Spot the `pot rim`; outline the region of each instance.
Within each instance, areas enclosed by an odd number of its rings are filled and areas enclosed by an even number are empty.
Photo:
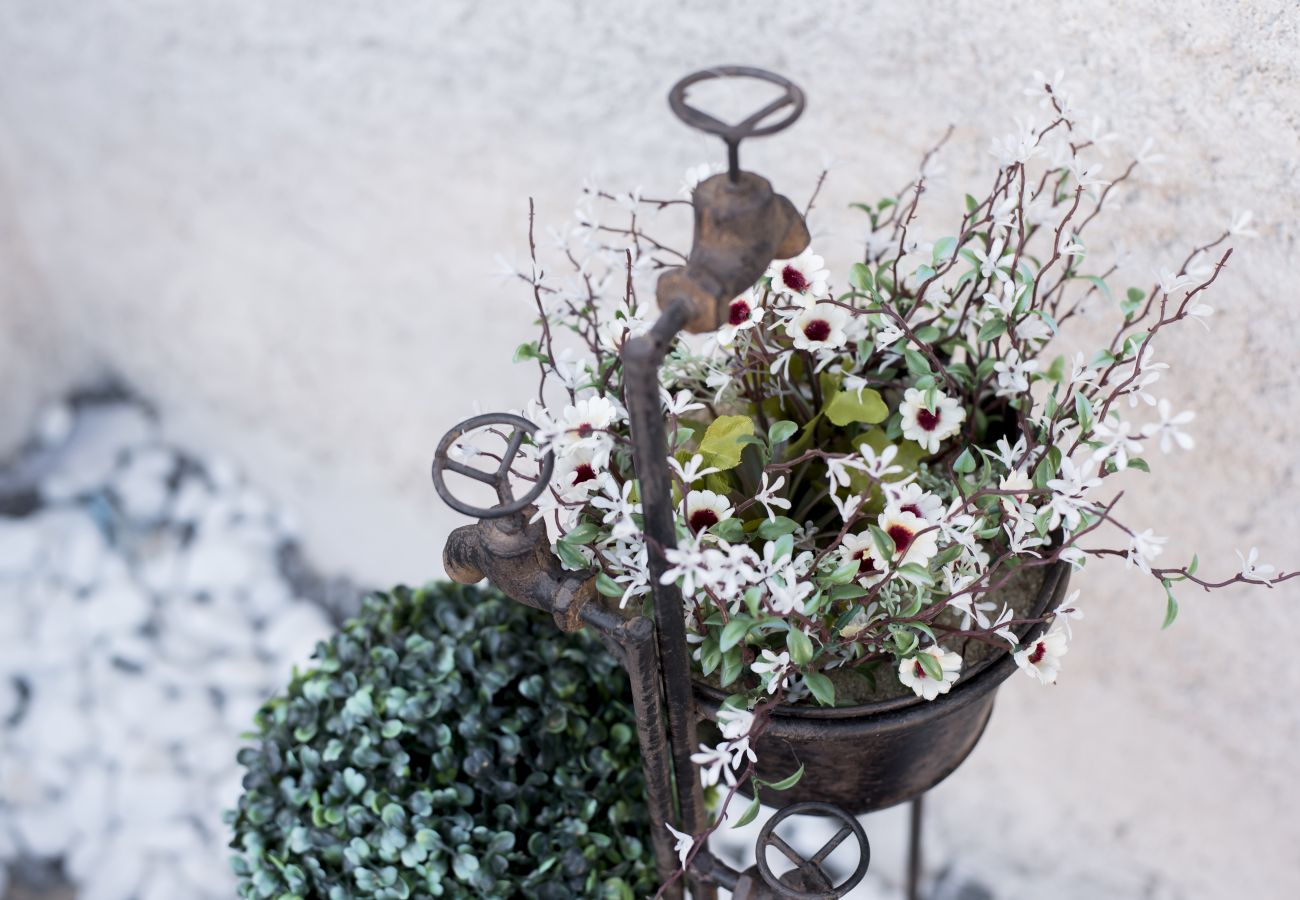
[[[940,718],[991,692],[1015,670],[1016,666],[1010,650],[1003,650],[981,666],[971,678],[958,681],[948,693],[928,702],[915,697],[897,698],[844,707],[818,707],[781,704],[771,713],[765,734],[784,736],[813,727],[825,735],[827,728],[846,735],[850,732],[874,733],[893,730],[923,719]],[[1058,560],[1047,569],[1032,609],[1035,616],[1040,616],[1060,605],[1069,581],[1070,563]],[[707,718],[714,719],[728,693],[692,679],[696,702]],[[1036,639],[1046,628],[1049,623],[1041,622],[1025,627],[1020,636],[1022,644]]]

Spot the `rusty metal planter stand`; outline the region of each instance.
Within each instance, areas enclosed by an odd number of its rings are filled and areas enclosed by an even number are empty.
[[[772,259],[794,258],[810,243],[807,227],[798,210],[763,177],[739,169],[739,145],[744,138],[770,135],[791,125],[805,108],[803,91],[784,78],[757,68],[725,66],[694,73],[673,86],[670,108],[687,124],[722,138],[728,149],[728,171],[703,181],[693,193],[695,234],[687,265],[664,271],[656,287],[662,314],[647,334],[627,342],[622,349],[625,395],[649,552],[654,618],[623,615],[595,592],[594,573],[566,571],[551,553],[543,522],[530,522],[534,502],[547,486],[555,459],[546,453],[537,481],[521,498],[513,496],[509,470],[535,425],[516,415],[492,414],[469,419],[449,431],[438,445],[433,465],[434,487],[451,507],[480,521],[453,530],[444,549],[445,570],[456,581],[473,584],[486,577],[517,602],[551,613],[561,630],[592,629],[610,647],[629,674],[645,772],[657,872],[663,883],[675,876],[677,860],[665,822],[693,835],[707,827],[699,779],[690,760],[698,727],[716,712],[718,697],[691,681],[681,595],[675,584],[661,584],[666,551],[676,544],[664,424],[659,405],[659,367],[679,331],[710,332],[725,322],[729,302],[761,277]],[[954,716],[967,724],[947,760],[908,779],[895,765],[874,778],[866,795],[835,787],[846,760],[832,767],[831,777],[808,777],[763,829],[756,845],[757,865],[742,873],[734,870],[700,847],[685,875],[696,900],[715,898],[718,885],[732,891],[737,900],[836,900],[861,882],[869,863],[869,843],[854,814],[912,800],[907,895],[916,900],[920,867],[921,794],[957,766],[977,740],[991,709],[994,689],[1009,674],[1010,657],[1004,658],[940,702],[900,713],[866,717],[779,715],[758,746],[760,756],[789,757],[824,742],[868,741],[890,747],[890,735],[908,733],[927,720]],[[686,92],[693,84],[719,77],[751,77],[779,85],[782,95],[737,125],[728,125],[686,103]],[[813,857],[803,858],[775,831],[782,821],[796,815],[825,815],[843,823],[837,834]],[[497,469],[486,472],[453,460],[449,451],[468,432],[487,427],[509,430],[506,450]],[[463,503],[446,486],[448,471],[494,487],[499,505],[486,510]],[[848,878],[836,884],[822,867],[832,851],[850,837],[859,845],[859,862]],[[1060,567],[1047,575],[1039,602],[1058,600],[1066,579]],[[772,846],[792,860],[797,868],[779,877],[771,870],[766,853]],[[682,898],[680,879],[665,890],[665,897]]]

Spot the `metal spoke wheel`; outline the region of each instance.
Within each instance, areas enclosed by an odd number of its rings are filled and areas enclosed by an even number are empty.
[[[839,807],[829,803],[808,801],[789,805],[777,812],[762,828],[756,844],[756,863],[761,877],[775,895],[792,900],[837,900],[860,883],[866,874],[870,860],[870,848],[866,833],[857,819]],[[776,832],[776,828],[789,817],[812,814],[827,816],[841,822],[841,829],[811,857],[804,857]],[[856,867],[847,879],[836,885],[823,867],[824,862],[850,836],[855,837],[859,850],[859,859]],[[774,875],[767,858],[767,851],[774,847],[795,864],[796,869],[781,877]]]
[[[498,518],[521,512],[540,496],[549,483],[555,464],[554,454],[548,451],[543,456],[536,480],[523,496],[515,499],[511,483],[512,466],[518,458],[525,438],[536,434],[539,426],[520,416],[504,412],[476,416],[463,421],[447,432],[437,447],[432,466],[432,479],[438,494],[450,507],[463,514],[481,519]],[[450,453],[454,444],[470,432],[501,425],[509,429],[506,445],[499,464],[494,470],[478,469],[451,458]],[[473,506],[455,497],[446,484],[446,472],[455,473],[491,486],[497,493],[499,505],[488,509]]]
[[[675,115],[690,127],[721,137],[727,145],[729,157],[729,174],[732,181],[737,179],[739,172],[738,148],[741,141],[747,138],[767,136],[787,128],[799,118],[805,107],[805,96],[802,90],[787,78],[769,71],[753,67],[725,65],[695,72],[678,81],[669,92],[669,104]],[[689,88],[697,83],[719,78],[750,78],[775,84],[783,89],[783,93],[774,100],[736,124],[728,124],[688,103],[685,97]],[[762,123],[788,107],[792,107],[785,116],[774,122]]]

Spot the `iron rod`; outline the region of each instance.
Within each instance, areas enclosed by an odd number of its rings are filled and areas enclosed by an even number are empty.
[[[691,683],[682,598],[677,585],[660,583],[668,567],[665,552],[676,546],[671,483],[663,418],[660,407],[658,370],[672,341],[691,316],[690,302],[680,298],[671,302],[647,334],[628,341],[622,349],[625,371],[625,395],[633,446],[633,457],[642,505],[660,666],[663,674],[669,740],[682,830],[695,835],[705,828],[702,790],[690,757],[697,742],[696,711]],[[696,885],[694,892],[698,898],[714,893],[709,885]]]
[[[907,900],[920,900],[920,886],[922,863],[922,848],[921,844],[922,832],[923,800],[925,794],[921,794],[910,802],[909,840],[906,891]]]

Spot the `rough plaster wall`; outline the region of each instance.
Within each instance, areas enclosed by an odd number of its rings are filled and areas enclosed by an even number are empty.
[[[1165,345],[1177,379],[1165,393],[1198,409],[1196,454],[1164,460],[1129,506],[1133,523],[1171,535],[1170,557],[1199,551],[1212,572],[1232,567],[1232,548],[1260,544],[1267,559],[1295,562],[1299,318],[1295,305],[1300,84],[1300,16],[1291,2],[911,4],[625,3],[276,3],[8,0],[0,13],[0,222],[23,243],[0,254],[36,290],[0,293],[6,434],[41,392],[95,363],[116,371],[158,403],[178,438],[237,457],[302,512],[307,539],[321,557],[381,582],[433,575],[440,539],[456,520],[438,508],[425,471],[437,436],[467,412],[517,406],[530,380],[507,359],[527,331],[526,296],[492,278],[496,253],[521,252],[527,196],[536,196],[540,222],[563,220],[584,175],[599,170],[607,184],[675,190],[683,169],[720,152],[669,119],[662,97],[679,74],[720,61],[751,61],[791,75],[812,98],[796,131],[746,148],[744,161],[801,199],[827,156],[837,163],[816,223],[822,247],[841,265],[850,258],[858,224],[843,204],[894,190],[949,121],[957,126],[935,202],[965,190],[991,136],[1007,129],[1031,70],[1064,67],[1085,89],[1082,102],[1136,142],[1150,134],[1166,157],[1157,181],[1129,194],[1122,222],[1139,284],[1191,239],[1214,234],[1235,207],[1254,208],[1262,237],[1239,248],[1219,290],[1214,334],[1187,329]],[[1279,897],[1300,895],[1293,748],[1300,744],[1300,671],[1281,655],[1295,643],[1297,589],[1187,597],[1180,624],[1161,635],[1159,593],[1098,565],[1079,580],[1089,612],[1059,687],[1045,691],[1015,678],[980,749],[932,803],[936,856],[1001,887],[998,897]],[[14,324],[58,339],[49,353],[33,352]]]

